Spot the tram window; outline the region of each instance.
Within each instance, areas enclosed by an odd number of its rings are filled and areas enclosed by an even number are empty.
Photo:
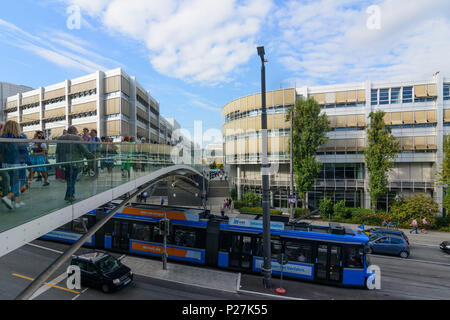
[[[287,256],[289,261],[310,263],[311,261],[311,254],[312,250],[310,244],[304,244],[296,242],[288,241],[287,241],[285,245],[285,252]]]
[[[363,268],[364,254],[364,249],[361,247],[347,247],[345,251],[346,252],[345,259],[345,267],[350,268]]]
[[[86,226],[88,222],[88,220],[85,216],[84,218],[75,219],[73,222],[73,231],[79,234],[84,234],[88,231]]]
[[[265,256],[264,255],[263,248],[263,239],[259,237],[256,240],[256,250],[255,255],[261,257]]]
[[[275,261],[282,252],[283,254],[283,250],[281,241],[277,240],[272,240],[271,245],[271,249],[272,259],[275,259]]]
[[[133,223],[131,237],[136,240],[145,241],[149,242],[150,240],[151,242],[151,235],[150,226],[148,225]]]
[[[231,235],[228,233],[221,233],[220,236],[220,240],[219,242],[220,248],[219,250],[223,252],[229,252],[231,245]]]
[[[205,246],[204,231],[193,228],[186,227],[176,226],[173,231],[171,239],[171,244],[179,246],[187,247],[192,248],[204,248]]]

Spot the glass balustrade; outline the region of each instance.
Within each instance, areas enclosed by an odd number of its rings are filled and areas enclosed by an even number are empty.
[[[125,143],[101,143],[64,140],[50,140],[0,139],[1,164],[0,169],[0,233],[53,212],[125,184],[163,168],[179,164],[187,163],[191,167],[202,173],[202,165],[195,166],[181,156],[183,152],[172,146],[155,144]]]

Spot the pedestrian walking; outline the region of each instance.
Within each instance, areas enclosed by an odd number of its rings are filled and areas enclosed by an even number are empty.
[[[224,208],[221,208],[221,216],[224,217],[225,217],[225,212]]]
[[[78,129],[74,126],[70,126],[67,134],[56,139],[60,141],[64,139],[75,143],[58,143],[56,150],[56,159],[57,163],[69,163],[62,166],[64,168],[67,185],[66,193],[64,200],[65,200],[71,203],[75,201],[75,186],[79,172],[84,165],[84,160],[86,157],[89,161],[95,157],[87,148],[85,144],[81,143],[83,140],[78,134]]]
[[[413,226],[413,229],[410,230],[410,234],[411,233],[415,230],[417,235],[418,233],[418,223],[415,217],[412,221],[412,222],[413,223],[409,224]]]
[[[422,223],[422,229],[421,231],[422,233],[426,233],[426,230],[428,223],[425,216],[424,218],[423,216]]]
[[[161,206],[164,206],[164,201],[165,201],[163,197],[162,196],[160,200]]]
[[[101,152],[101,147],[103,147],[99,144],[89,144],[88,143],[87,148],[94,156],[94,160],[93,161],[89,161],[88,166],[89,170],[93,172],[93,176],[97,176],[98,174],[98,169],[97,158],[100,158]],[[90,136],[88,140],[88,142],[94,142],[98,143],[103,141],[97,136],[97,130],[93,129],[90,132]]]

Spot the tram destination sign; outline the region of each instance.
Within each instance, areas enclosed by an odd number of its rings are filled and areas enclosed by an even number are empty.
[[[229,225],[234,225],[248,227],[259,228],[263,228],[263,221],[259,220],[242,219],[232,218],[228,221]],[[270,228],[275,230],[284,230],[285,226],[283,222],[271,221],[270,224]]]

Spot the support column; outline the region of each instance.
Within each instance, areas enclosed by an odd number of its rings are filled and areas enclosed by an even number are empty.
[[[436,112],[437,122],[436,134],[437,134],[436,140],[437,144],[436,163],[435,162],[437,173],[438,173],[442,170],[442,166],[444,154],[443,149],[443,140],[444,136],[443,119],[444,115],[443,108],[443,76],[439,73],[434,76],[434,80],[436,84],[437,88]],[[443,187],[436,178],[434,190],[434,199],[437,203],[439,207],[439,212],[443,215]]]

